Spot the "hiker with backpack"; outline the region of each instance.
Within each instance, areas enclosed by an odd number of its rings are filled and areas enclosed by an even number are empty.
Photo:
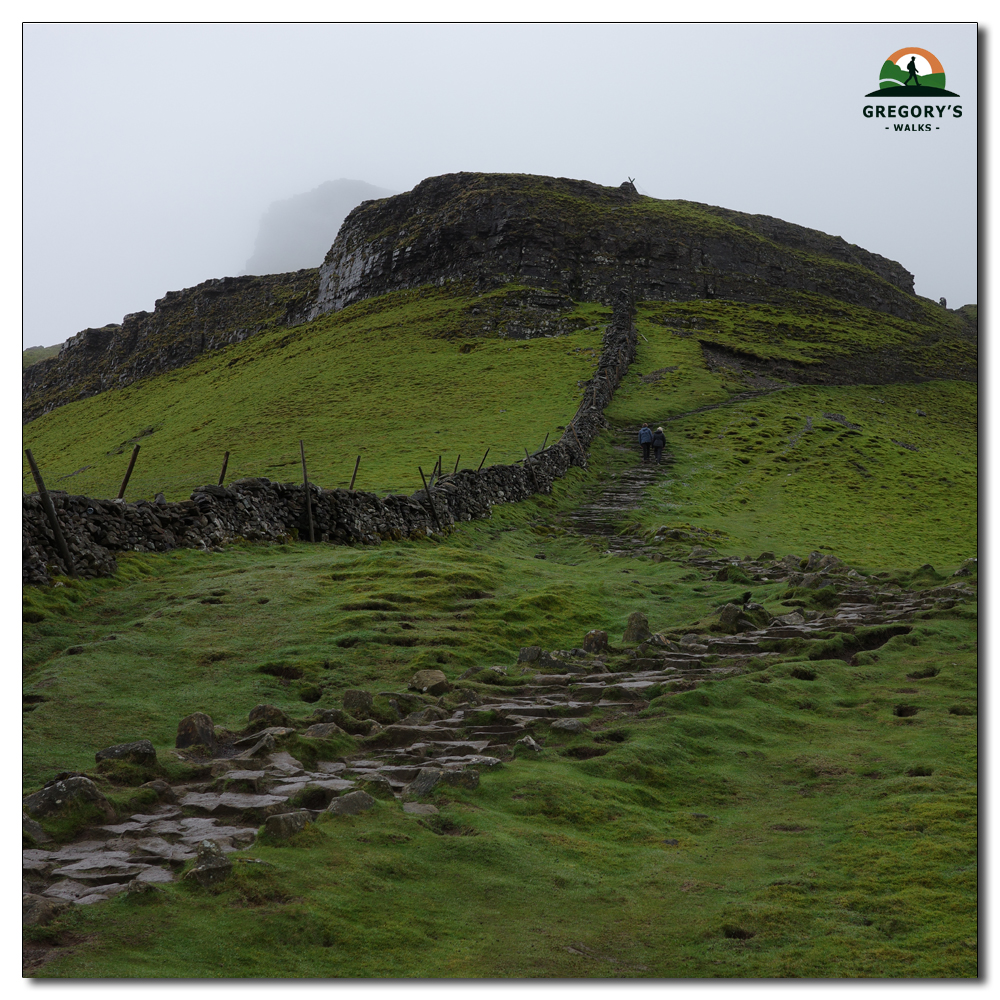
[[[655,464],[661,464],[661,456],[666,443],[665,434],[661,425],[654,432],[651,442],[654,454]]]
[[[653,434],[647,423],[644,423],[639,431],[638,440],[642,447],[643,457],[643,463],[648,464],[650,457],[650,449],[653,439]]]

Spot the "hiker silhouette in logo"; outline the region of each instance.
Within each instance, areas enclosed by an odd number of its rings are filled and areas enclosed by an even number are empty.
[[[912,56],[906,68],[910,75],[904,83],[904,86],[908,86],[912,78],[914,84],[919,86],[919,81],[917,80],[918,74],[915,61],[915,56]]]

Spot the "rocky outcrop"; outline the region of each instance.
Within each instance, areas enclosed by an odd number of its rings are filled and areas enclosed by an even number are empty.
[[[836,237],[779,220],[686,201],[666,201],[640,196],[629,182],[615,189],[584,181],[516,174],[458,173],[429,178],[405,194],[362,203],[346,218],[321,268],[280,274],[214,279],[157,300],[154,311],[129,314],[121,323],[85,330],[68,339],[57,356],[30,366],[23,375],[23,418],[25,423],[59,406],[186,365],[205,352],[239,342],[262,330],[301,322],[387,292],[456,280],[482,291],[513,284],[510,301],[481,318],[484,333],[515,337],[565,332],[565,312],[574,300],[610,302],[617,287],[626,284],[638,300],[668,301],[713,298],[769,302],[785,290],[812,292],[911,319],[919,312],[911,275],[899,264]]]
[[[637,300],[684,300],[704,297],[767,302],[777,288],[812,292],[904,317],[914,316],[913,277],[901,265],[835,237],[778,220],[684,201],[664,201],[639,195],[630,183],[616,189],[578,180],[515,174],[455,173],[427,179],[405,194],[360,205],[346,218],[320,270],[320,291],[312,317],[391,291],[454,280],[470,282],[480,290],[514,282],[585,301],[610,301],[614,287],[628,281]]]
[[[23,372],[23,419],[25,423],[59,406],[183,366],[204,353],[241,341],[265,329],[301,323],[316,297],[318,277],[316,268],[282,274],[213,279],[182,291],[168,292],[155,303],[154,311],[128,314],[120,324],[85,330],[68,339],[57,356],[34,364]]]

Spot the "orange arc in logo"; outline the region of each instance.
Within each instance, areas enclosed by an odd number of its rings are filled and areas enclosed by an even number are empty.
[[[895,63],[900,57],[911,54],[919,54],[927,60],[934,74],[944,74],[944,69],[937,57],[927,50],[922,48],[912,47],[899,49],[888,57],[887,61]]]

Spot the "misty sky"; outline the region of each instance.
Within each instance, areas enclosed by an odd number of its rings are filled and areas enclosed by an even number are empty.
[[[683,198],[773,216],[830,233],[900,262],[916,276],[916,292],[956,306],[977,300],[976,27],[972,25],[623,25],[619,26],[27,25],[24,35],[24,346],[56,344],[87,326],[100,326],[152,305],[164,292],[242,271],[253,250],[259,219],[270,204],[344,177],[403,192],[427,176],[462,170],[521,172],[581,178],[613,186],[632,175],[641,192],[662,198]],[[886,56],[909,44],[937,55],[965,113],[929,133],[898,134],[861,114]]]

